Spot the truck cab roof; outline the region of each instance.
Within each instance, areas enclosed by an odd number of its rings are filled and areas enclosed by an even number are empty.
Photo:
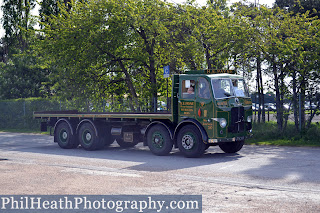
[[[228,78],[232,79],[233,78],[243,78],[242,76],[234,74],[230,74],[224,73],[222,74],[213,74],[207,75],[208,77],[213,78],[220,78],[218,79],[224,78]]]
[[[239,75],[233,74],[223,73],[219,73],[221,74],[182,74],[178,75],[182,77],[184,76],[188,76],[201,77],[207,76],[205,77],[220,79],[226,78],[231,79],[242,79],[243,77]]]
[[[234,70],[188,70],[190,71],[186,71],[185,74],[181,74],[180,76],[191,76],[189,75],[196,76],[206,76],[210,78],[231,78],[229,79],[236,78],[243,78],[242,76],[238,75],[236,75],[236,71]]]

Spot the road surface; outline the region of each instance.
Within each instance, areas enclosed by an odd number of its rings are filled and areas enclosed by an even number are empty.
[[[100,151],[86,151],[81,148],[67,150],[59,148],[57,144],[53,142],[53,137],[45,135],[9,133],[0,132],[0,194],[5,195],[59,195],[72,194],[76,195],[87,194],[112,195],[202,195],[204,213],[220,212],[320,212],[320,148],[307,148],[260,146],[246,146],[237,154],[225,154],[217,147],[211,147],[202,158],[194,159],[185,158],[178,151],[174,151],[168,156],[155,156],[147,148],[140,145],[130,149],[123,149],[114,144],[110,147]]]

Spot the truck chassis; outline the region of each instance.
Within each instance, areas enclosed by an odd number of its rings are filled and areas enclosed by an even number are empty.
[[[193,119],[188,119],[175,126],[171,113],[81,113],[77,111],[48,111],[44,112],[34,112],[34,118],[46,120],[41,123],[41,130],[46,132],[48,127],[53,127],[54,142],[57,142],[60,147],[66,149],[76,148],[80,145],[86,150],[98,150],[110,145],[115,141],[123,148],[128,148],[133,147],[140,142],[143,142],[144,146],[148,146],[152,153],[160,156],[169,154],[173,147],[178,148],[187,157],[200,157],[209,146],[219,145],[224,151],[233,153],[238,151],[243,147],[244,140],[237,141],[233,140],[232,143],[208,143],[208,137],[206,132],[198,121]]]

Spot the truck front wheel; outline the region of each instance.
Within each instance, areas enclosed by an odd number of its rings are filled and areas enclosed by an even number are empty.
[[[55,130],[55,138],[61,148],[68,149],[76,148],[79,144],[76,139],[75,135],[72,134],[72,131],[70,127],[67,123],[63,121],[58,124]]]
[[[85,123],[81,125],[79,132],[79,140],[81,145],[85,150],[89,150],[89,151],[93,150],[102,149],[104,146],[104,137],[99,138],[96,134],[95,129],[93,125],[89,123]]]
[[[244,140],[240,141],[232,142],[220,143],[219,142],[219,147],[226,153],[234,153],[238,152],[242,148],[244,144]]]
[[[201,134],[199,130],[196,126],[192,125],[187,125],[183,127],[182,127],[178,134],[177,139],[177,143],[180,151],[187,157],[193,158],[202,156],[205,151],[206,147],[206,146],[202,140]]]
[[[171,152],[173,146],[173,142],[171,139],[168,131],[164,126],[160,125],[156,125],[152,127],[151,128],[147,134],[147,140],[148,146],[152,153],[156,155],[162,156],[167,155]]]

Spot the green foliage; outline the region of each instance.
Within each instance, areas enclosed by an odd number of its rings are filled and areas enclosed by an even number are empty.
[[[13,55],[8,63],[0,63],[0,70],[1,68],[0,77],[0,99],[11,99],[33,97],[40,97],[44,95],[45,90],[42,86],[42,82],[45,82],[47,79],[46,74],[46,70],[41,68],[38,63],[38,59],[30,54],[25,53],[23,54]]]
[[[61,14],[47,17],[47,23],[43,23],[44,28],[43,32],[45,36],[40,46],[42,52],[50,63],[58,68],[53,76],[53,82],[57,82],[53,88],[58,95],[68,99],[78,97],[87,100],[110,99],[114,97],[128,95],[133,101],[135,108],[139,111],[141,99],[152,99],[157,96],[157,91],[163,84],[157,84],[157,80],[161,79],[163,64],[170,61],[163,61],[167,52],[164,46],[166,37],[165,14],[167,9],[162,1],[133,1],[125,3],[121,1],[112,1],[104,2],[88,1],[84,3],[80,2],[73,3],[70,11],[65,5],[60,5]]]
[[[281,8],[289,11],[294,13],[295,14],[301,13],[302,14],[307,12],[311,13],[312,16],[318,16],[319,18],[320,12],[320,1],[308,0],[276,0],[275,3],[275,5]]]
[[[48,17],[52,15],[56,16],[59,15],[60,10],[59,9],[59,4],[63,4],[64,3],[68,5],[66,5],[67,7],[70,2],[70,0],[42,0],[40,3],[39,15],[40,17],[40,23],[44,23],[48,22]]]
[[[257,79],[258,94],[263,94],[265,85],[263,78],[269,76],[270,88],[276,95],[277,107],[277,128],[280,133],[286,129],[285,114],[282,105],[285,99],[291,99],[297,125],[299,121],[305,126],[305,117],[302,112],[302,121],[297,120],[297,94],[302,93],[302,99],[320,103],[317,94],[319,90],[319,62],[320,42],[319,29],[320,21],[309,12],[303,13],[294,13],[278,8],[257,7],[240,2],[228,8],[225,0],[208,1],[206,6],[198,6],[194,0],[183,4],[174,4],[159,0],[112,0],[104,1],[88,0],[84,1],[58,0],[41,1],[40,18],[41,31],[36,32],[32,30],[32,18],[28,13],[34,4],[33,0],[23,1],[5,0],[3,24],[7,30],[1,53],[4,62],[1,66],[0,77],[0,98],[8,98],[38,96],[54,97],[67,102],[76,103],[76,108],[86,111],[90,110],[133,111],[152,111],[158,102],[158,96],[163,97],[167,94],[167,80],[162,76],[164,66],[169,65],[172,73],[182,73],[187,69],[233,68],[248,79]],[[10,55],[7,50],[8,38],[13,41]],[[306,3],[311,1],[300,1],[302,6]],[[257,77],[252,73],[259,73]],[[168,83],[171,87],[171,79]]]
[[[35,0],[27,0],[23,1],[19,0],[4,0],[1,8],[3,12],[2,24],[5,31],[5,35],[3,40],[4,42],[6,52],[9,56],[12,54],[18,53],[18,50],[24,51],[27,47],[29,42],[29,30],[34,26],[34,21],[31,15],[31,11],[35,6]]]
[[[298,94],[301,94],[302,103],[304,103],[305,97],[307,93],[312,94],[313,98],[316,97],[318,92],[319,78],[310,76],[319,76],[319,56],[318,52],[320,39],[318,31],[319,27],[319,20],[315,18],[310,18],[309,13],[301,14],[292,14],[278,8],[271,9],[262,6],[258,8],[241,4],[237,4],[234,10],[242,26],[246,26],[247,30],[245,31],[246,39],[244,43],[245,51],[239,53],[233,58],[239,58],[248,69],[253,68],[259,70],[261,69],[261,64],[265,64],[267,67],[264,71],[264,75],[258,71],[257,84],[258,92],[263,95],[263,89],[265,86],[262,81],[262,77],[267,75],[271,78],[269,87],[275,92],[276,96],[278,129],[281,133],[286,127],[285,116],[283,105],[285,99],[290,99],[292,102],[292,107],[294,111],[296,127],[299,127],[298,122],[302,123],[303,128],[305,125],[305,117],[302,108],[302,119],[299,120],[297,111],[298,105]],[[286,79],[292,79],[291,82]]]
[[[53,12],[48,15],[42,14],[44,22],[42,32],[44,36],[40,43],[41,54],[46,56],[49,64],[56,67],[51,79],[54,84],[52,89],[58,95],[68,99],[77,97],[81,97],[83,101],[89,100],[94,101],[100,99],[110,99],[115,96],[126,96],[133,101],[129,108],[140,111],[143,103],[146,98],[156,104],[158,93],[162,96],[166,94],[165,86],[167,81],[162,78],[163,67],[169,64],[172,72],[180,72],[187,67],[198,69],[208,67],[220,68],[226,67],[229,55],[228,51],[237,43],[229,40],[237,40],[235,37],[233,20],[229,15],[224,1],[216,2],[205,7],[201,8],[195,5],[175,5],[158,0],[141,1],[143,0],[97,2],[92,0],[83,2],[79,1],[71,2],[69,7],[58,3],[59,15]]]
[[[2,24],[5,31],[5,35],[1,40],[0,82],[0,99],[12,99],[16,98],[39,97],[43,96],[47,89],[43,86],[43,82],[47,81],[47,76],[48,74],[47,69],[43,68],[40,64],[39,56],[29,47],[37,38],[33,27],[35,24],[35,20],[30,11],[35,7],[36,0],[27,0],[23,1],[13,0],[4,0],[1,8],[3,12]]]

